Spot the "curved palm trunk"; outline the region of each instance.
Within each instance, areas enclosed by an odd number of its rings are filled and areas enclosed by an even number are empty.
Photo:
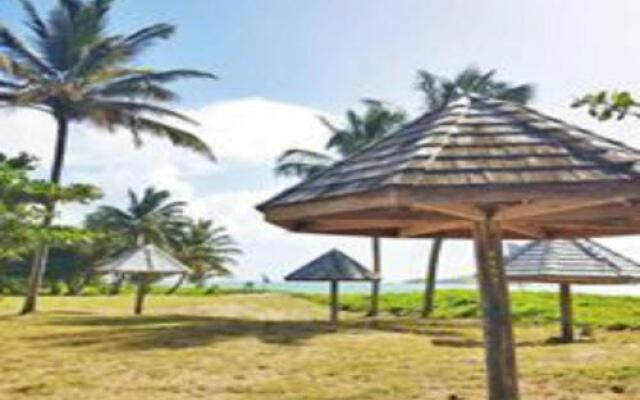
[[[36,311],[38,291],[41,286],[46,269],[48,258],[49,248],[44,244],[38,244],[34,256],[29,277],[26,297],[22,309],[21,314],[28,314]],[[60,183],[65,157],[68,132],[68,120],[64,117],[56,116],[57,128],[57,135],[54,155],[53,166],[51,172],[50,181],[56,184]],[[46,204],[47,214],[43,222],[43,226],[47,227],[51,225],[55,208],[55,202]]]
[[[434,307],[434,299],[439,258],[443,240],[442,238],[437,238],[433,240],[431,248],[429,263],[425,284],[425,290],[422,310],[421,315],[424,318],[428,317],[432,312]]]
[[[172,288],[171,286],[171,288],[165,293],[168,295],[174,294],[183,284],[185,280],[186,276],[185,274],[181,274],[179,278]]]

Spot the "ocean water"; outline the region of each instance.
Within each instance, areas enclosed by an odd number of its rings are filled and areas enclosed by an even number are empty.
[[[329,293],[329,282],[273,282],[266,284],[253,284],[254,288],[274,291],[296,293],[316,294]],[[640,296],[640,285],[573,285],[572,290],[577,293],[583,293],[622,296]],[[382,282],[381,293],[396,293],[419,292],[424,291],[424,284],[420,283]],[[340,287],[340,292],[345,293],[368,294],[371,290],[371,284],[364,282],[341,282]],[[509,289],[519,291],[531,291],[554,292],[558,291],[558,285],[548,284],[511,284]],[[473,284],[460,284],[442,283],[437,285],[437,289],[467,289],[476,290],[477,286]],[[237,281],[221,281],[214,284],[222,288],[245,288],[248,282]]]

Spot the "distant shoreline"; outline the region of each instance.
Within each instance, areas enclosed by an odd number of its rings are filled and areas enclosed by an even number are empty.
[[[253,288],[277,292],[312,294],[323,294],[328,292],[328,283],[324,282],[317,283],[309,282],[273,282],[266,284],[253,282]],[[573,285],[574,292],[581,293],[597,294],[619,296],[640,296],[640,285],[601,285],[595,286]],[[424,282],[383,282],[381,287],[382,293],[399,293],[422,292],[424,288]],[[557,285],[549,284],[510,284],[511,291],[526,291],[557,292]],[[371,288],[370,284],[366,282],[343,282],[340,286],[341,293],[365,294],[370,292]],[[456,278],[449,280],[438,281],[436,289],[459,289],[476,290],[476,282],[460,282]],[[237,289],[246,287],[248,281],[221,281],[210,283],[212,285],[227,289]]]

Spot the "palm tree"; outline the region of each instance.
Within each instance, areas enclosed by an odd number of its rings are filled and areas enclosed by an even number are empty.
[[[189,221],[183,213],[186,203],[181,201],[170,201],[171,193],[165,190],[157,190],[153,186],[145,189],[141,196],[132,190],[128,191],[129,205],[124,209],[113,206],[101,206],[95,212],[88,215],[86,221],[86,226],[91,229],[115,234],[123,238],[122,244],[125,248],[129,248],[146,244],[153,244],[166,248],[174,236],[178,234]],[[121,251],[122,249],[115,249],[115,251]]]
[[[343,128],[337,127],[324,118],[320,118],[324,125],[333,133],[326,145],[326,149],[335,151],[342,159],[359,151],[373,143],[390,134],[406,120],[406,114],[402,110],[388,107],[385,103],[375,100],[364,100],[365,112],[361,115],[352,110],[348,110],[346,114],[347,125]],[[337,160],[331,155],[303,149],[292,149],[285,152],[277,159],[276,174],[288,176],[296,176],[305,179],[321,171]],[[373,280],[372,286],[371,305],[367,315],[374,316],[378,314],[380,280]],[[381,271],[380,258],[380,243],[379,238],[373,238],[372,245],[374,272],[379,275]]]
[[[171,239],[172,254],[192,271],[188,277],[192,283],[201,284],[209,277],[220,276],[233,276],[232,270],[228,267],[236,264],[235,256],[243,253],[223,226],[216,226],[212,220],[191,220]],[[180,287],[184,280],[183,274],[171,290],[167,293],[173,293]]]
[[[440,77],[426,70],[419,70],[416,88],[424,94],[426,106],[429,111],[436,111],[445,107],[452,101],[469,94],[478,94],[489,97],[525,104],[529,102],[534,96],[534,87],[530,84],[522,84],[514,85],[508,82],[495,79],[496,70],[484,72],[474,66],[468,66],[452,79]]]
[[[331,134],[325,149],[333,151],[341,158],[347,157],[390,133],[406,120],[406,113],[399,109],[391,108],[381,101],[368,99],[363,101],[366,108],[362,116],[353,110],[347,110],[346,115],[347,126],[342,128],[337,127],[325,118],[321,117],[320,121],[327,127]],[[310,150],[300,149],[291,149],[286,151],[277,159],[276,174],[284,176],[294,176],[302,178],[307,178],[334,163],[337,159],[332,155]]]
[[[496,70],[484,72],[474,66],[468,66],[452,79],[440,77],[426,70],[418,70],[418,76],[417,89],[425,95],[425,103],[428,111],[440,111],[453,101],[470,94],[478,94],[489,97],[525,104],[532,100],[534,93],[534,87],[530,84],[520,84],[514,85],[508,82],[495,79]],[[433,310],[436,276],[439,256],[442,245],[444,239],[438,238],[433,241],[431,247],[423,303],[422,316],[427,317]]]
[[[177,127],[166,120],[176,120],[195,123],[191,118],[162,105],[176,100],[177,95],[165,85],[184,78],[215,78],[209,73],[189,69],[155,70],[132,65],[144,51],[161,40],[170,38],[176,31],[173,25],[162,23],[147,26],[129,34],[112,34],[107,32],[107,18],[114,0],[60,0],[44,20],[30,0],[20,0],[26,14],[31,41],[27,42],[0,23],[0,106],[19,107],[41,110],[51,115],[57,124],[56,141],[50,178],[55,184],[60,181],[64,163],[70,122],[90,123],[111,132],[123,127],[132,134],[135,145],[142,145],[142,134],[169,139],[176,146],[186,147],[213,160],[213,155],[208,145],[188,130]],[[38,291],[47,262],[47,249],[43,246],[36,253],[30,275],[28,292],[22,313],[35,312]],[[50,212],[44,223],[50,225],[55,204],[51,203],[48,207]]]

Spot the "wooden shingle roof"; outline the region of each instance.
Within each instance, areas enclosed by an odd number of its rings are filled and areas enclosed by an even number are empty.
[[[504,225],[505,236],[515,238],[580,237],[640,233],[640,221],[630,221],[628,217],[640,214],[634,207],[640,203],[640,151],[516,103],[472,96],[463,98],[440,111],[426,114],[390,135],[272,198],[258,207],[270,222],[294,231],[399,237],[469,237],[469,223],[483,218],[479,215],[488,212],[510,223]],[[606,219],[601,210],[574,218],[566,218],[567,212],[599,206],[625,220]],[[530,217],[546,214],[541,221],[529,221]],[[563,213],[561,220],[554,219],[559,212]]]
[[[96,271],[103,273],[136,274],[160,274],[164,275],[181,274],[185,274],[190,271],[186,266],[167,253],[153,245],[149,244],[123,253],[114,259],[101,266],[97,267]]]
[[[376,275],[351,257],[338,250],[334,249],[324,254],[286,276],[284,280],[291,281],[369,281],[377,279]]]
[[[395,134],[340,162],[269,201],[266,206],[370,191],[390,186],[432,187],[436,186],[509,185],[540,183],[559,183],[631,180],[638,179],[639,170],[632,164],[640,160],[640,152],[623,144],[600,136],[543,114],[521,105],[497,100],[467,97],[454,103],[441,112],[426,115],[407,125]]]
[[[515,282],[534,282],[600,284],[620,284],[636,282],[640,282],[640,264],[594,241],[586,239],[570,240],[534,241],[525,246],[506,261],[505,270],[508,279]]]

